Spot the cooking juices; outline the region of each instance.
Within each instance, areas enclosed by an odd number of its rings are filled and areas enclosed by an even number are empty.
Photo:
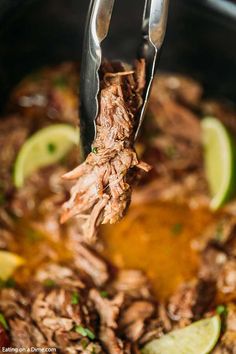
[[[117,266],[122,267],[143,269],[151,279],[154,290],[159,300],[166,298],[174,291],[177,286],[185,280],[192,278],[196,273],[198,266],[198,256],[192,245],[197,238],[200,237],[207,225],[213,221],[214,217],[210,212],[205,209],[191,210],[186,206],[167,203],[156,202],[151,204],[131,207],[125,219],[115,226],[107,226],[103,227],[102,232],[104,244],[104,255],[110,259]]]

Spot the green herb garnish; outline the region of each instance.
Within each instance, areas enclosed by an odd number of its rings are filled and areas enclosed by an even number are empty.
[[[92,153],[97,154],[98,152],[98,148],[96,147],[92,147]]]
[[[181,233],[183,229],[183,224],[179,223],[177,223],[173,225],[171,229],[171,232],[175,235],[177,235]]]
[[[72,296],[71,297],[71,304],[73,305],[77,305],[79,302],[79,296],[78,292],[73,292]]]
[[[91,354],[96,354],[97,352],[96,353],[96,348],[94,347],[93,346]]]
[[[227,315],[227,307],[224,305],[218,305],[216,309],[216,313],[219,315],[225,315],[223,316]]]
[[[106,291],[100,291],[100,296],[103,298],[107,298],[108,296],[108,292]]]
[[[83,349],[86,349],[89,343],[87,340],[83,338],[80,342],[81,345]]]
[[[6,320],[3,314],[1,312],[0,315],[0,323],[6,331],[7,330],[9,329],[9,328]]]
[[[74,328],[75,332],[83,336],[83,337],[87,337],[92,340],[96,339],[95,338],[95,335],[90,329],[86,328],[81,325],[76,325]]]
[[[56,284],[54,280],[50,279],[45,279],[43,283],[44,286],[50,288],[55,286]]]
[[[48,152],[52,154],[53,153],[56,151],[56,145],[52,143],[50,143],[47,145],[48,151]]]
[[[94,340],[95,339],[95,335],[92,331],[87,328],[84,330],[86,330],[87,336],[89,339]]]
[[[76,333],[77,333],[85,337],[87,337],[87,333],[84,327],[80,325],[76,325],[74,329]]]

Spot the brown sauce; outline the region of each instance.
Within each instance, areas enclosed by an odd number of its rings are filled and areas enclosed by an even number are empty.
[[[136,268],[144,270],[152,280],[152,284],[158,299],[164,299],[170,295],[180,283],[193,277],[196,273],[198,266],[198,256],[191,246],[191,241],[201,236],[204,229],[208,224],[214,220],[214,216],[207,209],[191,210],[187,206],[156,202],[148,205],[131,207],[126,217],[119,224],[102,227],[102,237],[104,241],[104,255],[118,266],[128,268]]]

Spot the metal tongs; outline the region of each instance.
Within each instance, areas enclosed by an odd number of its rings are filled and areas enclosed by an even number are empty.
[[[91,0],[90,3],[85,31],[81,69],[80,90],[81,132],[81,140],[84,156],[85,158],[91,150],[91,146],[96,134],[96,126],[95,121],[99,110],[98,103],[98,95],[100,90],[99,71],[102,60],[102,56],[101,43],[106,37],[108,33],[112,13],[115,0]],[[136,138],[143,120],[148,99],[154,75],[165,33],[168,11],[168,6],[169,0],[145,0],[144,11],[143,13],[141,45],[138,51],[138,58],[144,58],[146,66],[146,83],[143,95],[143,104],[141,108],[137,129],[135,133]]]

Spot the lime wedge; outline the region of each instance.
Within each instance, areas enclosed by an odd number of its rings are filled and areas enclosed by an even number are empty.
[[[17,268],[25,263],[25,260],[21,257],[14,253],[13,253],[6,251],[1,250],[0,253],[0,279],[4,281],[11,277],[16,269]]]
[[[220,318],[217,314],[216,316],[198,321],[184,328],[173,331],[165,335],[159,339],[154,340],[145,345],[142,350],[142,354],[209,354],[216,344],[218,340],[220,333],[221,325]]]
[[[212,197],[210,205],[211,209],[215,210],[220,207],[233,196],[236,190],[235,170],[236,152],[235,142],[233,140],[225,127],[218,119],[211,117],[207,117],[203,119],[201,124],[202,128],[202,138],[204,150],[204,155],[205,171]]]
[[[57,162],[65,156],[71,149],[75,145],[79,143],[79,134],[78,129],[66,124],[58,124],[45,127],[34,134],[24,143],[19,152],[15,163],[14,172],[14,185],[19,188],[23,186],[25,178],[37,169]]]

